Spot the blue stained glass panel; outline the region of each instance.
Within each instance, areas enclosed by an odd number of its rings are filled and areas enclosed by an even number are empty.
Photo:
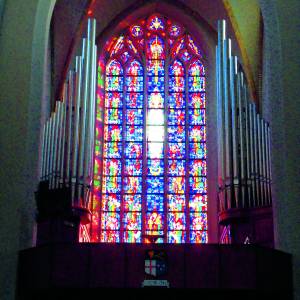
[[[185,143],[169,143],[168,152],[168,158],[181,159],[185,157]]]
[[[120,176],[121,174],[121,160],[117,159],[104,159],[103,162],[103,174],[107,176]]]
[[[123,77],[115,76],[107,76],[106,79],[105,85],[105,89],[108,91],[117,91],[122,92],[123,88]]]
[[[126,126],[126,140],[129,141],[142,141],[143,139],[143,127],[139,126]]]
[[[180,243],[184,243],[186,238],[186,233],[187,232],[178,230],[176,231],[168,231],[168,243],[173,243],[177,244]]]
[[[164,178],[162,177],[149,177],[146,179],[147,193],[147,194],[156,193],[164,193]]]
[[[103,156],[109,158],[121,158],[122,148],[122,143],[114,142],[105,142],[103,148]]]
[[[129,108],[143,108],[143,93],[135,93],[131,92],[133,93],[127,93],[125,97],[126,102],[126,106]]]
[[[168,185],[169,193],[174,194],[184,194],[185,192],[185,177],[181,177],[183,176],[179,177],[168,177]]]
[[[139,62],[135,60],[131,62],[130,63],[126,70],[126,75],[135,76],[142,76],[143,74],[143,68],[140,62]]]
[[[126,79],[126,88],[128,92],[142,92],[143,90],[143,77],[129,76],[127,76]]]
[[[206,176],[206,160],[190,160],[190,175],[193,176]]]
[[[150,159],[157,158],[163,158],[163,152],[164,146],[162,142],[161,143],[157,142],[148,142],[147,145],[147,154],[148,158],[152,158]]]
[[[169,96],[169,107],[172,108],[185,108],[185,95],[182,93],[170,93]]]
[[[147,195],[146,210],[149,211],[163,211],[164,209],[164,197],[162,193],[162,195],[158,194],[154,194],[154,195],[149,194]]]
[[[124,217],[123,222],[124,226],[124,230],[140,230],[141,228],[141,220],[142,218],[141,213],[137,212],[126,212],[128,213],[124,213]]]
[[[193,230],[207,230],[207,215],[208,214],[200,212],[202,213],[190,213],[190,229]]]
[[[160,93],[160,91],[156,89],[156,90],[148,95],[148,108],[163,108],[164,106],[164,93]]]
[[[168,210],[171,211],[179,211],[184,212],[185,210],[185,196],[183,195],[168,195]]]
[[[126,142],[125,150],[125,154],[126,158],[141,158],[142,156],[142,143],[136,142]]]
[[[189,112],[189,121],[191,125],[205,125],[205,109],[190,109]]]
[[[190,108],[194,108],[198,109],[201,108],[205,108],[205,93],[189,93],[189,106]]]
[[[186,49],[185,49],[181,51],[179,57],[180,58],[185,62],[186,62],[190,61],[192,57],[188,50]]]
[[[194,125],[189,127],[189,140],[192,142],[205,142],[206,140],[206,127],[204,126],[200,126]]]
[[[134,159],[136,160],[126,160],[125,163],[125,175],[132,176],[138,176],[142,175],[142,160],[138,159]]]
[[[185,214],[180,212],[171,212],[169,213],[168,214],[168,229],[171,230],[185,230]]]
[[[124,193],[131,194],[140,194],[142,191],[142,178],[140,177],[125,177],[124,179],[124,183],[123,187],[124,189]]]
[[[107,141],[120,141],[122,137],[122,127],[118,125],[106,125],[108,126],[104,126],[104,140]]]
[[[195,195],[190,195],[189,207],[191,212],[198,212],[207,211],[207,195],[197,194],[193,194]]]
[[[164,77],[160,77],[156,76],[152,77],[148,77],[148,92],[158,91],[163,92],[164,90]]]
[[[123,196],[124,210],[127,211],[141,211],[142,207],[141,202],[142,202],[142,198],[140,194],[139,196],[138,194],[136,195],[125,195]]]
[[[207,243],[207,231],[191,231],[190,234],[190,242],[193,243]]]
[[[104,176],[103,175],[102,182],[102,193],[114,193],[112,194],[120,193],[121,191],[121,177],[117,177],[111,176],[112,177]]]
[[[168,119],[168,124],[171,125],[184,125],[185,123],[185,111],[183,110],[178,109],[174,109],[170,108],[169,110]]]
[[[168,140],[172,142],[184,142],[185,140],[185,126],[181,125],[177,125],[179,126],[168,126]]]
[[[105,112],[105,124],[121,124],[122,122],[122,110],[114,108],[112,109],[107,109]]]
[[[159,231],[163,230],[163,212],[159,212],[153,211],[155,212],[150,212],[146,213],[146,228],[147,232],[149,230],[153,232],[155,235],[159,234],[159,232],[155,232],[155,234],[153,231]]]
[[[148,159],[147,162],[147,167],[148,173],[146,173],[150,176],[163,176],[164,174],[164,160],[160,159]]]
[[[101,205],[102,211],[109,211],[113,212],[120,211],[121,201],[121,196],[117,194],[103,194],[102,196]]]
[[[207,182],[206,177],[191,177],[189,178],[190,186],[190,193],[206,193],[207,191]]]
[[[105,95],[105,107],[112,108],[121,108],[123,105],[123,93],[117,92],[106,92]]]
[[[189,91],[192,92],[204,92],[205,90],[205,77],[194,76],[190,76],[188,80],[189,86]]]
[[[185,82],[184,77],[178,77],[180,76],[173,77],[175,76],[170,76],[169,79],[169,91],[172,92],[183,92],[185,88]]]
[[[183,77],[185,75],[184,73],[184,69],[183,65],[180,61],[176,60],[170,65],[169,70],[169,75],[172,76],[179,76]]]
[[[185,160],[182,160],[174,159],[172,160],[168,160],[168,169],[169,175],[174,176],[184,176],[185,174]]]
[[[156,76],[163,77],[164,75],[164,64],[165,64],[164,60],[148,60],[147,63],[147,72],[148,76]]]
[[[127,109],[126,114],[126,124],[129,125],[142,125],[143,123],[143,110],[141,109]]]
[[[189,144],[190,150],[190,158],[197,159],[202,159],[206,158],[206,143],[191,143]]]

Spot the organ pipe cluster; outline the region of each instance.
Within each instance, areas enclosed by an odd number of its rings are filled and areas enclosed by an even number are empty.
[[[270,206],[272,201],[271,196],[270,140],[270,129],[268,123],[257,113],[255,104],[250,97],[245,76],[239,63],[237,57],[232,55],[231,50],[231,40],[226,37],[226,24],[224,20],[218,21],[218,44],[216,48],[216,74],[217,102],[218,118],[217,122],[218,128],[218,181],[219,189],[218,194],[220,207],[220,211],[234,208],[259,207]]]
[[[47,181],[50,190],[62,188],[66,187],[70,189],[73,206],[79,206],[88,208],[89,200],[91,196],[94,162],[93,156],[94,150],[95,122],[96,96],[96,77],[97,55],[97,48],[95,44],[96,26],[96,19],[89,19],[87,26],[87,36],[82,41],[82,55],[76,57],[74,62],[75,68],[70,70],[64,83],[62,100],[55,103],[55,110],[51,115],[44,125],[43,130],[42,150],[41,173],[41,181]]]

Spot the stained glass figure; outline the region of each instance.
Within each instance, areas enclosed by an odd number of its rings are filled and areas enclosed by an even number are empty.
[[[199,45],[184,27],[158,14],[154,14],[149,17],[130,24],[121,35],[112,38],[105,46],[105,55],[98,61],[98,79],[96,123],[94,190],[92,210],[92,241],[114,243],[147,243],[154,242],[146,236],[156,236],[156,243],[206,243],[208,239],[207,234],[207,210],[206,119],[205,70]]]
[[[164,59],[165,57],[164,43],[163,39],[156,35],[150,38],[147,44],[147,54],[148,54],[150,59]]]

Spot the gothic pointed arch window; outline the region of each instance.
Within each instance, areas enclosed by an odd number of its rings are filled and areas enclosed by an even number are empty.
[[[93,211],[92,240],[113,243],[117,242],[140,243],[154,241],[158,243],[207,243],[207,196],[206,163],[205,80],[205,71],[202,54],[197,43],[182,25],[155,13],[146,19],[142,19],[129,26],[123,33],[109,41],[106,45],[104,56],[99,62],[98,75],[98,105],[97,110]]]

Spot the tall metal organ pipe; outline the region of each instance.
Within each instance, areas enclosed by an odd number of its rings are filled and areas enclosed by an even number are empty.
[[[271,183],[270,150],[270,130],[269,125],[256,110],[255,104],[251,98],[245,76],[237,57],[232,55],[231,44],[231,40],[226,37],[226,21],[221,19],[218,23],[218,44],[216,48],[216,90],[218,134],[218,180],[219,188],[218,195],[220,212],[231,208],[262,207],[271,205]]]
[[[76,56],[73,64],[75,68],[71,67],[66,80],[64,84],[62,101],[56,101],[55,110],[44,124],[42,139],[42,154],[41,163],[40,180],[48,183],[48,189],[68,188],[70,191],[72,205],[89,208],[90,193],[92,186],[93,172],[95,124],[96,96],[96,82],[97,48],[95,43],[96,35],[96,19],[88,19],[87,26],[87,34],[82,43],[82,55]]]

